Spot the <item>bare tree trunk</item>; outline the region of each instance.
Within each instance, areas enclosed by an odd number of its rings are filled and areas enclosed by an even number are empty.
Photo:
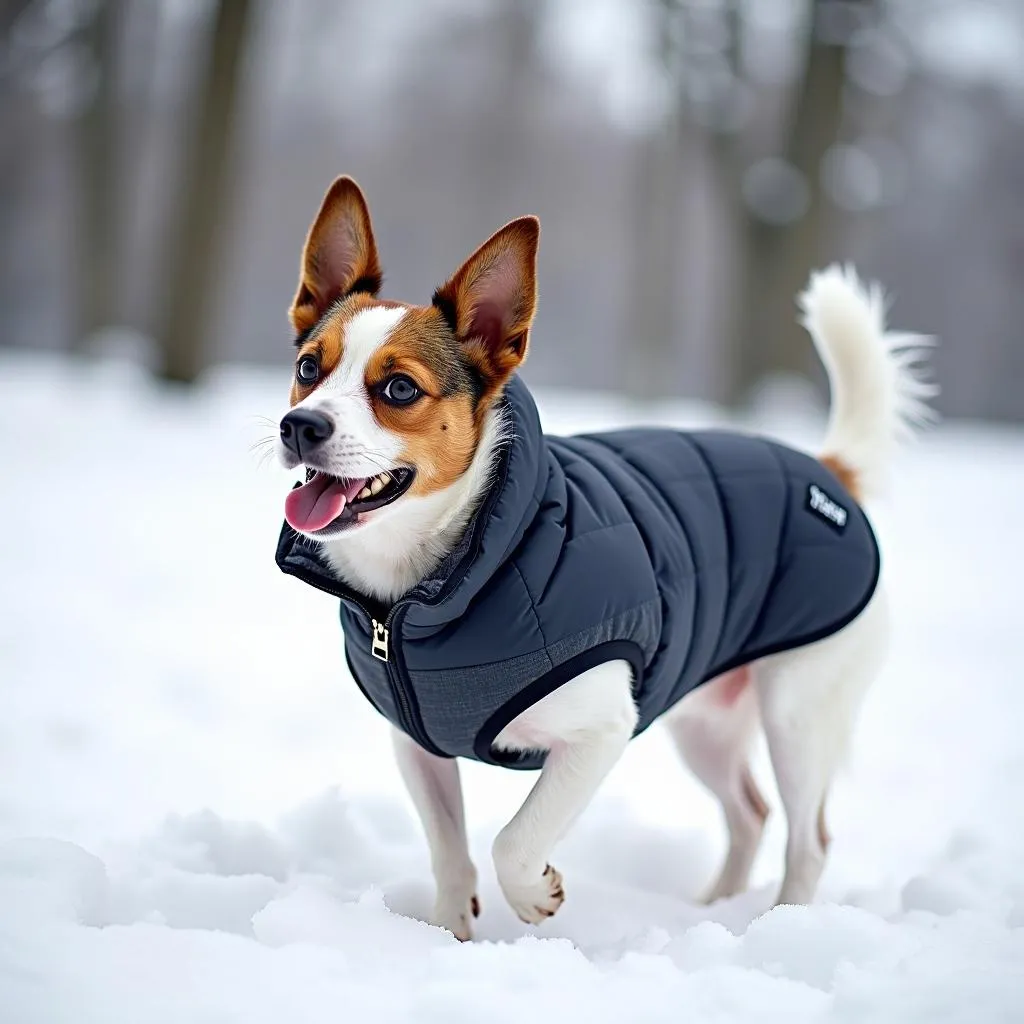
[[[679,239],[682,214],[681,157],[684,115],[681,76],[682,55],[679,50],[686,11],[674,0],[659,0],[656,9],[661,64],[674,83],[671,107],[660,124],[648,132],[638,143],[633,215],[630,219],[635,231],[631,253],[631,279],[622,331],[623,381],[627,392],[639,399],[663,394],[674,390],[665,377],[666,366],[672,366],[676,327],[676,297],[679,285]]]
[[[477,94],[477,118],[471,133],[473,180],[476,192],[475,205],[482,210],[489,209],[495,193],[504,194],[517,177],[526,123],[534,114],[531,109],[532,87],[537,71],[537,46],[542,11],[539,0],[504,0],[493,9],[490,32],[493,61],[487,86]]]
[[[124,9],[124,0],[100,0],[82,34],[82,41],[90,54],[95,80],[95,91],[76,120],[76,172],[78,192],[76,206],[78,213],[74,251],[76,295],[70,344],[71,349],[81,351],[91,333],[114,322],[117,316],[116,268],[119,220],[118,184],[119,124],[116,95],[118,40]]]
[[[207,365],[210,338],[208,329],[215,278],[214,269],[218,239],[224,226],[223,202],[242,59],[252,10],[251,0],[217,0],[210,51],[206,66],[202,69],[197,94],[198,109],[194,134],[187,140],[180,198],[172,224],[172,241],[165,311],[158,335],[162,356],[161,375],[169,380],[193,382]]]
[[[747,212],[737,292],[740,297],[735,323],[736,332],[731,350],[732,363],[726,400],[733,405],[743,402],[766,373],[810,374],[813,365],[812,351],[796,320],[795,296],[823,255],[832,220],[828,203],[821,192],[820,173],[825,152],[837,140],[842,114],[842,98],[845,79],[845,45],[817,39],[817,19],[824,4],[816,2],[807,39],[807,58],[784,153],[786,160],[799,172],[808,189],[809,206],[797,222],[776,227]]]
[[[627,318],[621,333],[624,358],[623,377],[626,390],[636,398],[651,397],[673,391],[675,382],[665,380],[666,367],[672,366],[676,324],[675,307],[680,277],[678,242],[682,212],[678,118],[671,118],[660,130],[639,142],[634,209],[631,221],[635,231],[631,260],[632,284],[628,292]]]
[[[21,246],[21,206],[24,200],[23,182],[27,174],[26,167],[35,160],[38,135],[30,109],[19,94],[16,82],[17,70],[12,60],[8,59],[6,66],[0,69],[0,136],[5,144],[0,149],[0,306],[4,311],[4,331],[0,339],[0,346],[23,338],[24,296],[20,294],[19,272],[24,256]],[[11,30],[29,4],[29,0],[0,0],[0,47],[8,48]]]

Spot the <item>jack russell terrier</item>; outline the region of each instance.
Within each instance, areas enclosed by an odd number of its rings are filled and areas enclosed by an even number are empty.
[[[749,750],[758,724],[764,730],[789,829],[780,904],[812,900],[829,845],[824,805],[863,696],[883,661],[888,625],[877,544],[859,502],[877,491],[898,434],[927,417],[930,388],[916,373],[922,337],[885,333],[882,294],[836,266],[814,276],[800,300],[806,326],[829,375],[833,404],[822,455],[816,459],[770,440],[735,432],[640,429],[562,438],[543,434],[532,396],[516,373],[526,356],[536,301],[537,218],[515,219],[486,240],[423,306],[379,298],[381,271],[366,200],[351,177],[333,182],[307,237],[290,317],[297,338],[289,412],[280,420],[279,458],[286,468],[305,467],[306,480],[288,494],[277,559],[281,569],[340,599],[347,665],[365,696],[392,725],[397,760],[425,830],[438,890],[433,921],[466,940],[479,909],[476,871],[469,856],[457,757],[541,772],[526,801],[493,842],[494,863],[502,891],[520,919],[534,924],[556,913],[564,898],[562,875],[550,865],[551,853],[634,737],[662,717],[685,761],[721,803],[731,845],[708,901],[730,896],[746,887],[768,810],[749,767]]]

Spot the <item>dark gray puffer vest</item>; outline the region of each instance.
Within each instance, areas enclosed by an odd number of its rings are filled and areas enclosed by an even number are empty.
[[[523,382],[513,377],[503,397],[514,439],[503,452],[488,494],[459,544],[438,569],[389,608],[373,604],[335,579],[314,544],[284,525],[276,554],[280,569],[340,598],[347,662],[363,693],[384,716],[431,752],[519,768],[540,768],[544,754],[521,755],[490,749],[497,734],[522,711],[575,676],[601,663],[621,658],[633,665],[640,732],[699,684],[735,666],[827,637],[855,619],[877,587],[880,553],[865,515],[831,472],[811,457],[765,439],[720,431],[692,432],[641,429],[563,438],[543,435],[533,400]]]

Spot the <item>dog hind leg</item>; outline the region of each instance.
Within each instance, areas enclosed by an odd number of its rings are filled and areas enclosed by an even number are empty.
[[[708,903],[745,891],[760,843],[769,809],[753,777],[749,762],[749,751],[758,723],[757,697],[751,684],[752,669],[747,665],[710,681],[682,701],[666,720],[672,738],[683,759],[694,774],[719,800],[729,833],[729,850],[717,879],[703,898]]]
[[[861,616],[841,631],[817,643],[766,659],[757,668],[755,686],[772,765],[787,818],[787,840],[784,876],[777,904],[803,904],[812,901],[824,868],[829,837],[825,825],[825,803],[828,789],[846,753],[862,698],[884,659],[888,628],[885,595],[879,590]]]

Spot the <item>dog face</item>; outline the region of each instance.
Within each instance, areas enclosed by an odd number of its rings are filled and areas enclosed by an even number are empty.
[[[382,276],[366,201],[353,179],[344,176],[333,183],[310,230],[302,256],[299,287],[290,311],[297,349],[290,410],[281,420],[278,454],[286,469],[305,465],[308,481],[287,496],[286,519],[295,530],[318,539],[330,539],[387,519],[402,504],[433,495],[453,485],[468,469],[481,439],[485,415],[527,353],[529,331],[535,308],[535,267],[540,223],[532,216],[510,222],[484,243],[434,294],[431,305],[421,306],[377,299]]]

